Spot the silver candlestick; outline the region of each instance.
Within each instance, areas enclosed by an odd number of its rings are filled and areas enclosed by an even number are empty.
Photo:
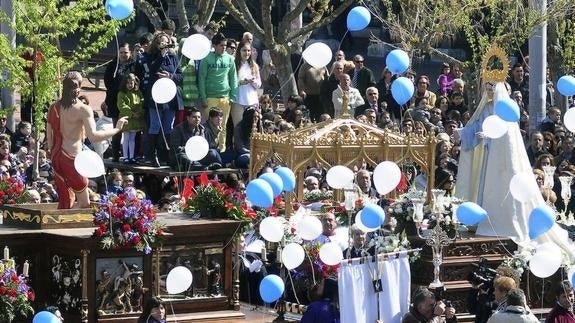
[[[455,239],[450,238],[446,232],[442,228],[438,219],[436,224],[429,235],[424,238],[426,240],[426,244],[432,248],[433,261],[434,271],[434,280],[430,283],[429,288],[433,289],[441,287],[444,285],[440,280],[439,276],[440,274],[440,269],[443,262],[442,255],[442,251],[444,246],[450,245]]]

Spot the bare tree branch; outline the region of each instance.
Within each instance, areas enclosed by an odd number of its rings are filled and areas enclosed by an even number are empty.
[[[203,29],[207,26],[213,15],[214,10],[217,3],[217,0],[202,0],[204,1],[199,1],[198,8],[197,17],[198,15],[198,20],[196,24],[196,26],[201,28],[202,29]]]
[[[310,2],[310,0],[300,0],[295,8],[287,13],[281,21],[279,25],[279,30],[278,39],[281,41],[285,41],[292,40],[287,36],[289,36],[290,26],[292,21],[298,17],[305,9]]]
[[[263,28],[266,32],[270,38],[270,42],[275,43],[274,28],[271,17],[271,12],[272,0],[263,0],[262,3],[262,18]]]
[[[266,32],[257,23],[253,17],[251,13],[244,0],[221,0],[232,16],[247,30],[251,30],[252,33],[258,38],[265,41],[266,39]],[[239,7],[239,8],[233,3],[235,2]],[[269,46],[267,42],[265,46]]]
[[[146,15],[154,27],[156,29],[160,29],[161,25],[161,20],[157,12],[155,7],[150,4],[147,0],[140,0],[137,4],[139,9]]]
[[[304,26],[300,29],[291,31],[286,37],[285,41],[289,41],[303,35],[310,33],[316,29],[320,27],[324,26],[332,22],[337,17],[344,12],[346,8],[352,4],[355,0],[345,0],[327,17],[318,17],[317,21],[315,19],[311,22]]]

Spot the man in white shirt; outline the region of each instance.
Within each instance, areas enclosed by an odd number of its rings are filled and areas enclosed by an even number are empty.
[[[339,78],[340,82],[338,88],[333,91],[332,96],[332,101],[334,106],[335,116],[337,118],[341,117],[343,110],[343,100],[344,94],[348,99],[349,113],[352,117],[354,114],[355,108],[360,106],[366,103],[358,90],[350,86],[351,82],[351,78],[348,74],[342,73]]]
[[[334,213],[327,212],[329,213],[325,213],[321,216],[321,220],[323,227],[323,232],[319,237],[312,241],[312,243],[317,243],[324,244],[329,242],[333,242],[338,244],[343,252],[349,245],[349,238],[346,230],[336,230],[338,224]]]

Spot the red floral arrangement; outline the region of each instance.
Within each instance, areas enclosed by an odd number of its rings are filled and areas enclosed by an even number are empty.
[[[164,234],[164,225],[157,220],[153,205],[150,200],[144,199],[138,199],[135,194],[135,190],[128,190],[127,192],[117,195],[110,192],[102,198],[94,217],[94,224],[99,227],[94,231],[93,237],[101,239],[102,248],[106,249],[132,247],[147,254],[151,253],[153,247]]]
[[[0,179],[0,205],[9,205],[26,203],[28,201],[29,195],[25,187],[25,179],[19,175],[15,175],[8,178]]]
[[[224,213],[223,216],[232,219],[242,221],[254,221],[258,216],[255,210],[247,205],[245,193],[237,190],[224,183],[221,183],[217,180],[209,180],[206,173],[202,173],[198,178],[197,186],[192,179],[188,178],[184,179],[184,185],[181,197],[181,201],[182,211],[194,214],[198,214],[211,217],[217,217],[216,212],[221,209]]]
[[[24,276],[17,274],[13,260],[3,260],[0,264],[0,322],[11,322],[18,316],[23,318],[35,313],[31,303],[35,298],[35,294],[31,288],[28,285]]]

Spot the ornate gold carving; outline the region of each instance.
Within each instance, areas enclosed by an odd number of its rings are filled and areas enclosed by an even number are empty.
[[[486,82],[492,81],[493,82],[504,82],[507,77],[509,68],[509,64],[507,55],[503,49],[496,44],[493,44],[490,48],[485,54],[482,61],[481,67],[482,75],[482,79]],[[492,59],[497,59],[501,65],[500,67],[492,68]]]
[[[90,222],[94,219],[92,214],[67,214],[65,215],[43,215],[42,218],[42,223],[46,224],[49,223],[71,223],[86,222]]]
[[[34,215],[27,213],[20,212],[16,212],[9,210],[4,210],[4,218],[13,220],[18,221],[26,222],[30,223],[34,222],[36,223],[40,223],[41,219],[40,215]]]
[[[254,177],[267,161],[273,161],[291,168],[298,178],[296,193],[296,200],[301,200],[303,193],[303,183],[302,178],[307,168],[318,165],[327,168],[337,165],[345,165],[351,167],[360,161],[364,161],[373,166],[385,160],[389,160],[398,163],[417,163],[430,181],[428,188],[433,188],[435,148],[436,140],[432,133],[428,136],[405,135],[371,126],[349,118],[342,118],[329,120],[285,133],[277,134],[253,133],[251,140],[250,176]]]

